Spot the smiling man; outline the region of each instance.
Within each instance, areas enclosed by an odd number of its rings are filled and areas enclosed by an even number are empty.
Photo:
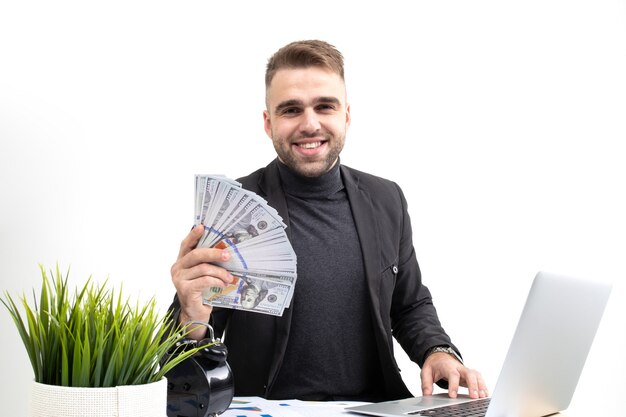
[[[331,45],[322,41],[297,41],[280,49],[269,60],[266,73],[266,109],[263,113],[265,131],[271,139],[278,157],[268,165],[239,180],[244,187],[264,197],[279,213],[287,225],[287,233],[298,258],[298,278],[291,306],[280,318],[245,311],[213,308],[202,303],[202,291],[208,287],[223,287],[232,281],[233,276],[213,263],[227,259],[228,251],[195,247],[203,232],[203,226],[195,227],[182,242],[178,258],[170,271],[177,293],[171,308],[180,323],[210,320],[218,336],[224,335],[235,380],[235,395],[256,395],[274,399],[295,398],[309,400],[352,400],[375,401],[408,397],[412,395],[404,383],[394,358],[392,337],[396,338],[409,357],[421,367],[422,393],[431,395],[434,382],[448,387],[450,397],[456,396],[460,386],[465,386],[473,398],[488,396],[488,392],[480,373],[464,366],[458,351],[440,324],[429,290],[423,285],[412,242],[411,226],[403,193],[396,183],[341,165],[339,158],[351,120],[344,79],[343,56]],[[192,336],[202,338],[206,329],[201,326]]]

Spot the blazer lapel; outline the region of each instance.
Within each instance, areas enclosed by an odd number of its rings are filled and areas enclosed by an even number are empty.
[[[380,220],[376,215],[371,197],[368,191],[359,181],[358,174],[346,167],[342,166],[341,170],[345,185],[362,251],[367,285],[372,307],[371,316],[374,329],[374,334],[381,363],[382,375],[385,381],[386,395],[399,398],[397,392],[402,392],[406,397],[411,395],[404,385],[397,372],[391,371],[397,368],[392,352],[392,345],[391,334],[383,322],[383,312],[381,307],[380,294],[382,276],[380,271],[383,266],[382,257]]]
[[[341,165],[341,172],[354,220],[362,252],[365,272],[368,289],[371,299],[374,311],[373,317],[376,326],[383,326],[378,313],[380,310],[380,301],[378,295],[380,284],[381,252],[378,226],[379,223],[375,216],[370,195],[367,190],[361,187],[358,177],[351,172],[347,167]]]

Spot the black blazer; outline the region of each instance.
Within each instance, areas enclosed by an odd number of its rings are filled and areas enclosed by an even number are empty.
[[[341,165],[340,170],[352,211],[362,250],[368,291],[371,303],[374,333],[371,340],[376,344],[383,373],[385,392],[380,395],[387,399],[396,399],[412,396],[403,381],[393,354],[392,335],[396,338],[411,359],[422,366],[426,350],[438,345],[448,345],[456,349],[440,324],[428,289],[423,285],[412,242],[412,231],[405,198],[399,186],[393,182]],[[281,364],[289,335],[292,309],[286,309],[282,318],[236,310],[215,308],[211,320],[217,337],[223,336],[229,351],[228,360],[235,377],[235,395],[272,398],[272,385]],[[280,182],[277,161],[275,160],[266,167],[238,180],[243,187],[265,198],[279,213],[288,227],[289,219],[285,197]],[[171,307],[177,318],[179,306],[176,297]],[[285,230],[289,236],[289,227]]]

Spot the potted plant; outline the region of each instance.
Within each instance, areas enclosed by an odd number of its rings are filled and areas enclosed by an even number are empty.
[[[17,303],[6,291],[1,301],[9,311],[24,344],[34,372],[34,379],[31,397],[31,417],[68,417],[81,416],[114,417],[165,416],[167,404],[167,381],[164,375],[175,366],[197,352],[192,350],[170,355],[184,336],[184,328],[170,326],[166,316],[158,316],[154,297],[146,305],[133,304],[118,291],[96,284],[89,278],[83,286],[71,292],[68,286],[68,273],[63,277],[57,265],[56,271],[49,274],[41,265],[42,286],[38,300],[33,290],[34,305],[30,305],[23,294]],[[20,313],[19,304],[23,307],[24,313]]]

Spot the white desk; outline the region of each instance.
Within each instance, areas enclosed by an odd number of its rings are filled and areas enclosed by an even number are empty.
[[[285,400],[273,401],[267,400],[257,397],[236,397],[230,407],[221,417],[329,417],[345,417],[350,416],[354,417],[359,415],[344,411],[343,408],[349,405],[364,404],[356,402],[313,402],[294,400]],[[608,409],[601,406],[594,406],[584,407],[581,405],[575,405],[568,410],[553,416],[568,417],[583,417],[592,415],[602,417],[617,417],[621,414],[616,414]]]

